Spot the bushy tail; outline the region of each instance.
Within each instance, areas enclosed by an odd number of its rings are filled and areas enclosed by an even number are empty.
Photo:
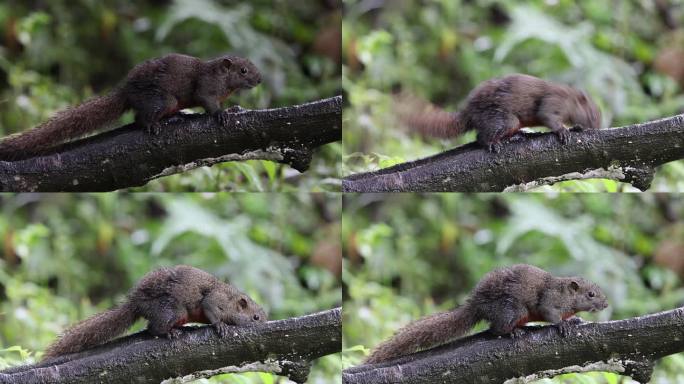
[[[90,99],[77,106],[66,109],[57,113],[47,121],[32,129],[12,135],[0,140],[0,160],[12,160],[24,158],[39,154],[50,148],[69,140],[75,139],[83,136],[87,133],[95,131],[116,119],[124,113],[127,108],[125,98],[120,90],[115,90],[110,94]]]
[[[396,98],[394,104],[394,110],[400,121],[411,130],[427,137],[448,138],[458,136],[466,130],[458,112],[449,112],[417,98],[411,96],[403,95]]]
[[[65,331],[56,342],[49,347],[45,353],[44,358],[48,358],[81,351],[104,343],[124,333],[138,318],[132,305],[127,302],[101,313],[95,315],[78,323]]]
[[[467,304],[452,311],[434,314],[420,319],[409,324],[400,330],[390,339],[381,343],[363,363],[370,364],[386,361],[399,356],[410,354],[414,352],[444,344],[465,334],[479,321]]]

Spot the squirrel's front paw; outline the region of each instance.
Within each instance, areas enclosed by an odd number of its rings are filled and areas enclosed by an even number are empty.
[[[576,124],[572,126],[570,130],[572,131],[581,132],[579,131],[583,131],[586,129],[580,124]]]
[[[567,144],[570,142],[570,133],[568,130],[564,129],[560,130],[555,132],[562,144],[566,145]]]
[[[230,331],[230,327],[225,323],[221,322],[218,322],[211,325],[216,329],[216,330],[218,334],[221,338],[225,338],[229,335]]]
[[[216,121],[220,126],[224,126],[228,124],[228,112],[222,111],[218,111],[213,115]]]
[[[564,321],[572,325],[578,325],[586,323],[581,317],[577,316],[573,316],[569,318]]]
[[[524,140],[526,140],[526,137],[524,133],[520,131],[516,132],[507,139],[508,142],[516,142]]]
[[[515,328],[511,331],[510,336],[514,339],[519,338],[526,334],[526,331],[522,328]]]
[[[238,105],[234,105],[236,106],[232,106],[226,109],[225,112],[230,113],[238,113],[246,110]]]
[[[161,124],[158,122],[154,122],[147,125],[146,130],[149,135],[151,135],[155,136],[160,134],[161,132]]]
[[[578,324],[576,320],[563,320],[560,322],[554,325],[558,330],[561,337],[565,337],[569,336],[572,331],[573,328]]]
[[[501,151],[502,145],[500,142],[491,142],[493,143],[489,143],[488,148],[489,152],[497,153]]]
[[[167,338],[171,340],[174,340],[179,338],[182,335],[183,331],[177,328],[171,328],[167,334]]]

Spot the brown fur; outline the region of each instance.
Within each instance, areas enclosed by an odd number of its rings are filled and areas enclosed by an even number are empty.
[[[462,110],[456,113],[450,113],[436,107],[426,107],[416,103],[398,102],[398,115],[407,125],[423,135],[444,138],[453,137],[470,130],[476,130],[478,134],[477,141],[492,151],[499,151],[502,141],[514,135],[523,127],[544,126],[549,128],[558,136],[562,143],[567,144],[570,138],[566,125],[587,129],[599,129],[601,121],[601,114],[597,105],[583,92],[566,85],[551,82],[527,75],[515,74],[483,82],[470,93]]]
[[[202,106],[207,113],[220,117],[221,102],[236,90],[252,88],[261,82],[261,76],[257,69],[249,60],[233,56],[223,56],[206,62],[188,55],[170,54],[165,56],[146,61],[134,67],[120,85],[108,95],[93,98],[80,105],[59,112],[46,122],[30,130],[10,136],[0,140],[0,160],[11,160],[24,158],[39,154],[55,146],[80,137],[105,127],[129,109],[135,110],[137,123],[153,134],[158,134],[160,130],[160,119],[174,114],[181,109],[198,106]]]
[[[45,353],[44,358],[52,357],[80,351],[102,344],[123,333],[140,317],[148,320],[148,331],[153,335],[173,337],[179,332],[177,328],[188,322],[196,322],[212,324],[223,338],[227,335],[226,324],[241,325],[266,321],[267,317],[263,309],[246,295],[231,285],[220,281],[210,274],[194,267],[180,265],[170,268],[164,268],[147,273],[128,294],[127,298],[121,305],[95,315],[67,329],[60,338],[51,345]]]
[[[544,321],[559,325],[560,333],[565,333],[566,319],[581,311],[598,311],[607,307],[606,297],[597,285],[579,277],[555,277],[549,273],[531,265],[521,264],[495,270],[485,275],[473,290],[465,304],[451,311],[428,316],[411,323],[397,332],[393,337],[379,345],[366,360],[365,363],[377,363],[449,342],[465,334],[479,321],[484,320],[490,322],[490,332],[496,335],[514,333],[517,328],[530,321]]]

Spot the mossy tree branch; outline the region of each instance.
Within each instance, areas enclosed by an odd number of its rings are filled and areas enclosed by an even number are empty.
[[[649,382],[655,361],[665,356],[684,351],[684,307],[646,316],[616,321],[576,325],[568,337],[561,337],[555,326],[527,327],[524,335],[518,338],[496,337],[485,331],[436,348],[416,353],[381,363],[353,367],[343,371],[343,384],[388,383],[421,383],[456,382],[464,384],[499,383],[518,378],[533,380],[565,373],[593,371],[608,371],[630,376],[635,380],[644,383]]]
[[[341,140],[341,95],[301,105],[263,110],[232,109],[225,113],[222,123],[207,114],[177,115],[162,121],[161,134],[152,136],[133,124],[60,146],[42,155],[14,161],[0,161],[0,191],[107,191],[143,185],[154,179],[202,166],[209,166],[220,162],[262,159],[288,164],[303,173],[308,167],[314,150],[327,143]]]
[[[186,329],[178,339],[155,338],[145,331],[115,340],[102,346],[81,352],[49,359],[36,364],[11,368],[0,373],[0,384],[17,383],[31,384],[46,383],[158,383],[171,377],[180,382],[227,372],[265,371],[288,377],[293,381],[301,383],[306,381],[312,360],[341,351],[341,307],[333,309],[301,317],[273,321],[248,327],[232,327],[232,336],[222,340],[211,326]]]
[[[553,133],[529,133],[505,143],[500,153],[490,153],[474,142],[427,158],[401,164],[377,171],[350,175],[343,180],[343,192],[438,192],[442,191],[481,192],[519,191],[564,180],[595,178],[604,178],[627,182],[642,190],[649,189],[656,167],[665,163],[684,158],[684,114],[658,120],[619,128],[575,132],[571,132],[571,142],[563,146]]]

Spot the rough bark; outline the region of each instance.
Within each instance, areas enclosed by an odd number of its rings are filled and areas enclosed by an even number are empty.
[[[343,384],[381,383],[502,383],[508,380],[512,383],[518,378],[530,381],[565,373],[595,371],[608,371],[630,376],[635,380],[644,383],[649,382],[655,361],[665,356],[684,351],[684,307],[664,312],[630,319],[598,323],[586,323],[577,325],[568,337],[561,337],[555,326],[527,327],[524,335],[520,338],[494,337],[486,331],[439,347],[398,358],[387,362],[352,367],[343,372]]]
[[[593,178],[606,178],[630,183],[641,190],[649,189],[656,167],[665,163],[684,158],[684,114],[658,120],[624,127],[571,133],[571,142],[563,146],[553,133],[529,133],[505,143],[500,153],[490,153],[474,142],[427,158],[401,164],[377,171],[350,175],[343,180],[343,192],[437,192],[444,191],[477,192],[522,191],[538,186],[565,180]]]
[[[221,122],[207,114],[177,115],[162,121],[162,129],[160,135],[152,136],[133,124],[60,146],[40,156],[14,161],[0,161],[0,191],[108,191],[142,185],[157,178],[220,162],[265,159],[287,164],[303,173],[308,167],[314,149],[327,143],[341,140],[341,96],[300,105],[266,110],[248,110],[236,108],[224,114],[225,120]]]
[[[170,382],[180,382],[226,372],[266,371],[289,377],[296,382],[305,382],[308,375],[311,361],[323,356],[341,351],[341,307],[314,314],[245,327],[233,327],[232,338],[221,339],[210,325],[194,329],[188,328],[178,339],[154,338],[145,331],[118,339],[96,348],[43,361],[37,364],[11,368],[0,373],[0,384],[16,383],[31,384],[66,383],[158,383],[166,379],[173,378]]]

